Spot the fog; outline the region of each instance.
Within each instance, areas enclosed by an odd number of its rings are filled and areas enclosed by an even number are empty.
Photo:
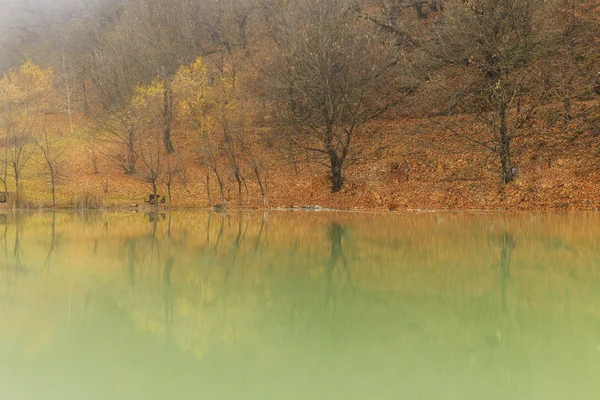
[[[24,55],[16,51],[18,45],[31,39],[31,31],[25,27],[38,25],[42,18],[53,18],[58,16],[71,9],[78,4],[82,4],[84,0],[0,0],[0,75],[9,68],[18,64]]]
[[[0,26],[3,30],[4,28],[17,26],[21,23],[34,20],[38,17],[39,13],[46,14],[55,14],[76,4],[82,2],[82,0],[0,0]]]

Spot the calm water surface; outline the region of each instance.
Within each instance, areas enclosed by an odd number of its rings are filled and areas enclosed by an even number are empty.
[[[0,215],[0,399],[262,399],[600,399],[600,214],[425,214],[383,215],[272,213],[86,214],[57,213]]]

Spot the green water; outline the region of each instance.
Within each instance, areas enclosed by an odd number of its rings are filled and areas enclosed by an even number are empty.
[[[88,214],[53,213],[0,215],[0,399],[522,399],[600,399],[600,214],[402,214],[256,213]]]

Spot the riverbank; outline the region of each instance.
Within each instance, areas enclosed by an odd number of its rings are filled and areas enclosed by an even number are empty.
[[[276,147],[259,149],[269,175],[264,188],[267,194],[264,200],[249,167],[244,170],[246,184],[239,200],[237,185],[225,162],[221,163],[225,203],[213,175],[206,190],[206,170],[197,163],[196,155],[187,149],[181,134],[177,152],[179,167],[183,172],[173,180],[170,197],[165,182],[159,182],[158,193],[166,198],[160,208],[223,208],[227,208],[300,210],[310,208],[363,211],[432,210],[595,210],[600,208],[600,175],[598,171],[599,140],[595,132],[586,122],[599,106],[595,102],[579,104],[571,126],[567,130],[556,126],[547,118],[539,116],[535,123],[536,135],[526,136],[513,142],[513,158],[518,177],[508,185],[500,183],[498,160],[491,157],[489,152],[439,127],[448,120],[430,119],[400,119],[375,122],[362,135],[370,138],[369,148],[376,150],[346,166],[344,187],[339,193],[331,193],[326,169],[313,164],[291,164]],[[56,208],[153,209],[148,200],[152,190],[143,175],[126,175],[120,166],[107,156],[97,158],[98,174],[94,170],[88,142],[81,138],[71,143],[62,169],[63,173],[56,187]],[[31,161],[22,181],[24,206],[31,208],[51,208],[51,188],[40,164]],[[358,139],[355,148],[368,147]],[[0,204],[0,208],[13,208],[9,203]]]

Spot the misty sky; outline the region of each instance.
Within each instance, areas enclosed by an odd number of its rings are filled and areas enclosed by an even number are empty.
[[[13,67],[20,62],[21,56],[15,52],[12,44],[14,40],[12,33],[16,33],[18,38],[19,30],[13,30],[8,28],[22,27],[30,23],[34,23],[39,16],[35,11],[41,11],[45,15],[56,15],[57,11],[64,9],[67,5],[80,3],[85,0],[0,0],[0,76],[9,68]]]
[[[0,25],[3,25],[11,21],[12,18],[15,18],[16,14],[18,0],[0,0]]]
[[[81,0],[0,0],[0,28],[13,25],[19,20],[31,18],[32,13],[26,10],[31,10],[40,9],[46,11],[55,11],[66,5],[75,3]]]

